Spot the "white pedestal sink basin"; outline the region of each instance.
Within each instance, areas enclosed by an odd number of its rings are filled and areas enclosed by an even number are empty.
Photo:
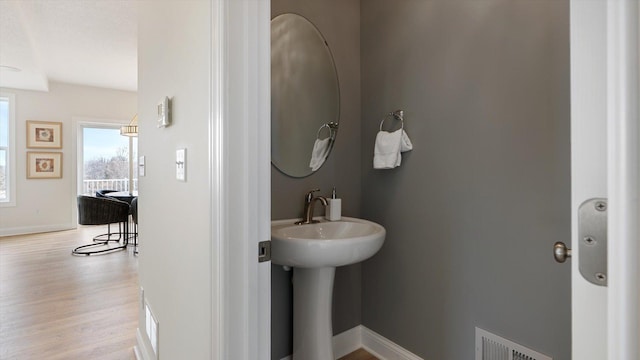
[[[293,360],[334,360],[332,344],[332,328],[331,313],[333,284],[335,267],[357,263],[371,257],[381,248],[387,232],[381,225],[362,219],[344,217],[339,221],[329,221],[319,218],[320,223],[297,225],[293,223],[300,219],[293,219],[272,221],[271,231],[272,263],[294,267],[293,281],[294,293],[294,339]]]

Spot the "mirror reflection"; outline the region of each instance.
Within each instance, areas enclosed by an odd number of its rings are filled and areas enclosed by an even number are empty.
[[[271,22],[271,151],[272,163],[284,174],[294,177],[305,177],[318,170],[329,156],[335,142],[338,129],[339,109],[339,88],[337,74],[332,56],[327,43],[316,27],[304,17],[296,14],[286,13],[273,18]]]

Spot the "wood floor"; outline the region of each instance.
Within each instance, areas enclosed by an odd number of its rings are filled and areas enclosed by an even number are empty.
[[[379,360],[378,358],[372,355],[365,350],[363,349],[359,349],[337,360]]]
[[[133,249],[105,255],[76,257],[71,255],[72,248],[89,242],[94,235],[106,232],[106,227],[82,227],[77,230],[22,236],[0,237],[0,359],[15,359],[19,360],[40,359],[53,360],[57,359],[126,360],[134,359],[133,350],[137,325],[138,303],[137,259],[133,254]]]
[[[74,247],[88,243],[93,236],[106,232],[106,227],[81,227],[77,230],[0,238],[0,360],[29,360],[33,359],[62,360],[128,360],[135,359],[133,352],[138,315],[138,295],[137,260],[132,249],[106,255],[77,257],[70,254]],[[379,360],[362,348],[338,360]]]

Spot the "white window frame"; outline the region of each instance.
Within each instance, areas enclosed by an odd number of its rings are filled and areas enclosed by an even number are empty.
[[[76,165],[75,168],[75,178],[74,207],[75,205],[75,196],[79,195],[83,193],[83,181],[84,161],[83,142],[84,144],[83,133],[83,129],[88,128],[118,129],[124,125],[128,125],[129,121],[122,119],[103,119],[81,118],[73,118],[73,135],[75,139],[76,147],[76,156],[73,160]],[[129,175],[131,180],[134,173],[133,164],[133,139],[129,136]]]
[[[8,133],[8,143],[5,149],[8,152],[6,168],[5,170],[6,174],[7,198],[0,200],[0,207],[11,207],[16,206],[16,165],[17,167],[15,145],[16,141],[16,124],[15,109],[16,105],[14,93],[0,92],[0,98],[8,100],[9,104]]]

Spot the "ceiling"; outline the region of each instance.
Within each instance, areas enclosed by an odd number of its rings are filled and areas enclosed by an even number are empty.
[[[6,87],[31,90],[48,91],[49,81],[60,82],[131,91],[137,91],[137,0],[0,0],[0,87]],[[21,69],[17,71],[8,67]]]

